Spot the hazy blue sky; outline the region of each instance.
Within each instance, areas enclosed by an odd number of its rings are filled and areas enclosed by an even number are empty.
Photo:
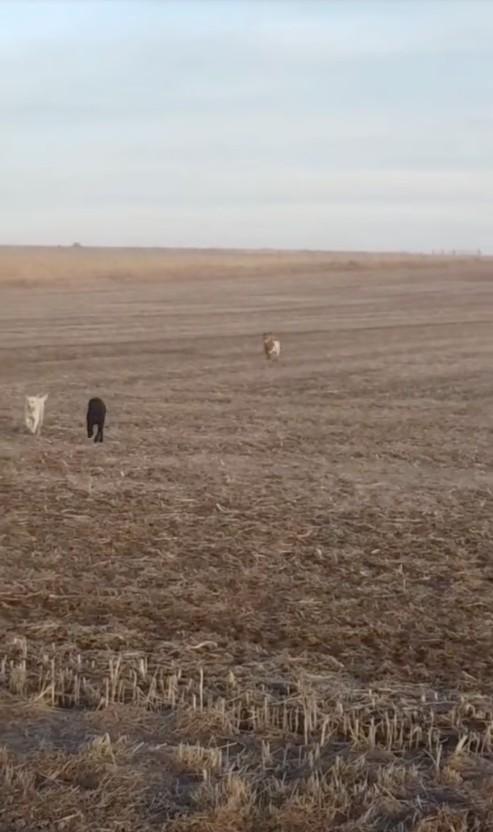
[[[388,249],[477,248],[493,251],[493,3],[488,0],[386,0],[296,2],[243,0],[159,2],[0,0],[0,243],[73,243],[123,245],[194,245],[299,247],[337,249]]]

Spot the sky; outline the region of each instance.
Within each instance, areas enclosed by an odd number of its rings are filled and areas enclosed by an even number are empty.
[[[493,3],[489,0],[289,0],[51,0],[0,0],[0,244],[55,244],[229,247],[423,251],[461,249],[493,253]]]

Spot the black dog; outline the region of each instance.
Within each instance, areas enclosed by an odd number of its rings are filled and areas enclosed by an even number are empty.
[[[91,398],[88,403],[87,418],[87,430],[88,438],[92,438],[94,427],[97,426],[97,431],[94,440],[96,442],[103,442],[103,431],[106,414],[106,407],[101,398]]]

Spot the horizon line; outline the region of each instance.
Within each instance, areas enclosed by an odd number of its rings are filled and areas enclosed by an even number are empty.
[[[444,257],[493,257],[493,253],[486,253],[480,248],[444,248],[438,247],[427,250],[417,249],[327,249],[304,247],[280,247],[270,246],[266,247],[220,246],[146,245],[87,244],[76,242],[72,243],[0,243],[0,249],[49,249],[80,250],[112,250],[190,252],[243,253],[268,253],[344,255],[366,255]]]

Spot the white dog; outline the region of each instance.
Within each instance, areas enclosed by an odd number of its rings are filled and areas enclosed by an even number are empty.
[[[25,425],[31,434],[40,434],[44,418],[45,403],[48,397],[48,393],[42,396],[26,396],[25,401]]]

